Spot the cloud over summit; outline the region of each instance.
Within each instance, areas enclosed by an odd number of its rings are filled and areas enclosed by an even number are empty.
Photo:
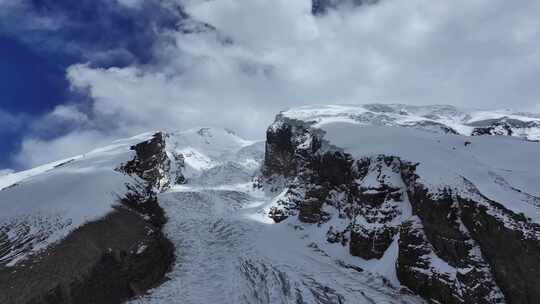
[[[205,125],[231,128],[248,137],[262,137],[265,128],[279,110],[303,104],[388,102],[416,104],[448,104],[486,108],[513,107],[520,110],[539,110],[540,92],[537,82],[540,77],[540,2],[532,0],[521,1],[519,5],[501,0],[458,0],[454,1],[402,0],[383,0],[374,5],[348,6],[329,11],[320,17],[311,14],[311,1],[261,0],[239,0],[197,1],[180,1],[190,18],[177,20],[177,26],[156,32],[149,50],[152,59],[145,63],[133,63],[123,67],[98,67],[83,63],[71,66],[66,73],[74,91],[88,93],[89,101],[84,107],[85,126],[52,141],[28,137],[19,158],[21,162],[34,162],[29,151],[37,145],[63,148],[57,144],[75,137],[80,144],[87,134],[88,143],[95,141],[98,133],[103,138],[127,135],[151,129],[174,129]],[[139,1],[129,1],[135,7]],[[171,6],[171,0],[162,4]]]

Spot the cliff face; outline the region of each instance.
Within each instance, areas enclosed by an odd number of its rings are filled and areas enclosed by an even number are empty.
[[[352,142],[338,146],[328,138],[325,126],[310,119],[285,113],[278,116],[267,132],[267,144],[263,172],[269,190],[284,189],[268,213],[277,223],[292,218],[326,229],[327,242],[346,247],[351,255],[367,260],[381,260],[397,247],[397,256],[393,262],[399,283],[428,300],[443,303],[533,303],[540,301],[538,268],[540,264],[540,225],[526,215],[506,207],[513,202],[492,200],[483,195],[475,184],[462,175],[452,177],[460,182],[433,187],[428,176],[422,176],[422,160],[412,162],[398,153],[387,154],[369,153],[365,155],[349,152],[349,147],[355,145],[367,146],[376,145],[381,139],[356,143]],[[439,146],[445,139],[437,137],[432,143]],[[528,194],[530,199],[538,203],[538,198]],[[464,139],[464,148],[472,143]],[[458,149],[454,146],[449,149],[451,154]],[[373,138],[379,135],[373,134],[362,138]],[[446,156],[442,154],[429,157],[441,158]],[[396,138],[384,138],[390,142]],[[340,125],[339,131],[347,130]]]

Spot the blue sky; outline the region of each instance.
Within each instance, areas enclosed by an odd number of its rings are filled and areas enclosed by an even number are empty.
[[[41,115],[49,111],[56,105],[64,101],[66,97],[69,84],[65,78],[65,67],[74,61],[69,60],[68,56],[47,56],[23,42],[14,37],[0,36],[0,74],[1,110],[14,114],[33,116]],[[0,143],[0,155],[7,155],[13,152],[19,144],[21,135],[25,132],[25,126],[21,125],[10,128],[4,128],[0,133],[2,139]],[[10,165],[8,157],[1,157],[0,162],[0,167]]]
[[[23,1],[21,7],[12,9],[10,13],[0,17],[0,111],[7,115],[24,119],[24,122],[6,127],[2,124],[0,147],[0,168],[16,166],[10,156],[18,150],[23,136],[32,131],[30,127],[32,121],[53,110],[55,106],[66,103],[81,103],[85,97],[70,91],[69,82],[66,78],[66,70],[70,65],[80,62],[88,62],[95,68],[122,67],[135,63],[144,64],[152,60],[151,47],[154,41],[153,27],[167,27],[174,28],[177,16],[159,6],[156,2],[146,1],[144,9],[126,7],[114,1],[90,0],[35,0]],[[67,130],[55,130],[60,134]],[[54,136],[59,134],[47,134]]]
[[[89,151],[119,138],[157,129],[183,129],[203,126],[226,127],[247,138],[262,139],[266,128],[278,112],[291,107],[310,104],[361,103],[449,104],[471,108],[511,108],[521,111],[540,112],[540,0],[523,0],[518,4],[505,0],[392,0],[370,1],[373,5],[351,5],[364,1],[339,0],[323,13],[312,15],[312,0],[0,0],[0,168],[22,169]]]

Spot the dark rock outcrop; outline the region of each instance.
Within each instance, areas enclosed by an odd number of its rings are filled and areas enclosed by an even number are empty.
[[[345,226],[331,226],[326,234],[328,242],[348,246],[351,254],[366,259],[380,259],[395,240],[398,248],[397,275],[402,284],[431,302],[448,303],[537,303],[540,299],[538,292],[540,258],[540,227],[529,222],[527,218],[507,210],[500,204],[488,200],[471,184],[467,190],[476,199],[464,198],[459,191],[449,188],[430,193],[422,183],[416,172],[417,164],[408,163],[395,156],[386,155],[357,159],[324,141],[323,131],[311,127],[311,122],[302,122],[279,116],[267,132],[268,139],[263,177],[269,185],[275,185],[276,176],[282,176],[284,190],[269,214],[277,223],[296,215],[301,222],[319,224],[329,222],[336,215]],[[326,212],[333,208],[332,214]]]
[[[100,220],[86,224],[73,232],[64,240],[41,254],[15,267],[0,269],[0,285],[4,287],[0,291],[0,302],[14,304],[38,304],[120,303],[149,289],[162,281],[174,258],[174,249],[172,243],[165,238],[159,229],[144,220],[141,215],[124,207],[119,207],[117,210]]]
[[[398,263],[397,268],[397,274],[401,283],[428,300],[451,304],[462,303],[463,301],[452,287],[451,278],[446,274],[433,271],[430,266],[429,256],[433,250],[428,241],[425,235],[420,219],[414,218],[404,223],[400,230]]]
[[[154,193],[169,186],[170,184],[168,173],[171,167],[171,162],[165,150],[165,135],[159,131],[150,139],[133,146],[131,148],[136,154],[134,158],[121,166],[118,171],[124,172],[130,175],[136,175],[145,181],[146,191],[149,194]]]
[[[512,229],[502,221],[494,216],[485,206],[479,206],[473,201],[466,199],[460,199],[463,223],[468,227],[471,234],[479,243],[486,258],[493,270],[496,280],[503,291],[509,303],[537,303],[540,299],[540,275],[540,230],[540,226],[529,223],[518,216],[506,210],[495,202],[489,202],[501,213],[507,216],[514,225],[519,225],[521,229]]]

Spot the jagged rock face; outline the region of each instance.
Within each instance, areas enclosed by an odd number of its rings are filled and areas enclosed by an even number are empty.
[[[415,218],[406,222],[400,233],[400,255],[398,261],[398,276],[403,283],[427,298],[437,298],[437,294],[441,294],[443,303],[496,303],[503,302],[504,298],[493,275],[489,264],[482,254],[483,249],[471,235],[468,226],[463,222],[461,217],[462,211],[456,197],[452,194],[451,190],[445,189],[436,197],[430,194],[420,183],[409,180],[408,187],[410,200]],[[437,264],[442,262],[447,264],[447,271],[441,273],[440,269],[430,268],[430,263]],[[411,259],[415,254],[418,260]],[[490,233],[496,234],[497,230]]]
[[[430,265],[430,261],[427,257],[434,251],[425,235],[420,219],[416,218],[415,219],[405,222],[400,229],[398,265],[397,269],[397,273],[401,283],[416,292],[420,292],[423,297],[436,300],[442,303],[461,303],[451,286],[450,278],[447,274],[434,272]]]
[[[493,270],[496,280],[505,293],[509,303],[536,303],[540,297],[540,278],[538,274],[540,270],[540,243],[539,238],[540,226],[529,223],[516,215],[510,213],[494,202],[490,202],[502,213],[510,217],[515,224],[522,225],[522,229],[509,229],[506,224],[490,214],[488,208],[475,206],[475,201],[461,199],[460,204],[462,212],[462,220],[469,229],[471,236],[478,241],[486,258]],[[531,231],[535,233],[523,233],[523,231]]]
[[[122,204],[150,218],[150,221],[157,227],[161,228],[165,222],[165,216],[157,201],[157,194],[163,190],[170,186],[170,181],[171,161],[168,156],[165,149],[165,135],[159,131],[151,139],[137,144],[131,147],[136,153],[133,159],[120,166],[118,170],[130,175],[135,175],[142,179],[143,183],[135,183],[132,185],[126,185],[130,191],[121,200]],[[184,181],[180,171],[176,173],[176,181]],[[183,157],[177,154],[175,161],[183,164]]]
[[[168,173],[171,167],[171,162],[165,150],[165,135],[159,131],[149,140],[130,147],[137,153],[132,160],[121,166],[120,170],[128,174],[137,175],[146,182],[148,187],[150,187],[147,191],[151,192],[154,188],[160,190],[169,186],[170,184]],[[180,155],[178,157],[179,162],[183,160]]]
[[[465,181],[469,188],[464,192],[449,187],[430,191],[417,171],[418,164],[406,161],[395,155],[376,155],[358,159],[325,141],[325,134],[310,121],[303,122],[279,115],[274,123],[269,129],[264,171],[265,180],[272,185],[279,174],[286,180],[285,188],[268,215],[279,223],[290,217],[297,217],[299,221],[312,224],[334,223],[326,233],[327,241],[338,246],[347,246],[351,255],[367,259],[381,259],[393,242],[397,242],[398,252],[396,263],[396,273],[400,283],[430,301],[442,303],[534,303],[540,299],[536,286],[540,286],[540,276],[536,275],[540,264],[540,226],[531,222],[525,217],[504,208],[502,204],[486,199],[475,186]]]

